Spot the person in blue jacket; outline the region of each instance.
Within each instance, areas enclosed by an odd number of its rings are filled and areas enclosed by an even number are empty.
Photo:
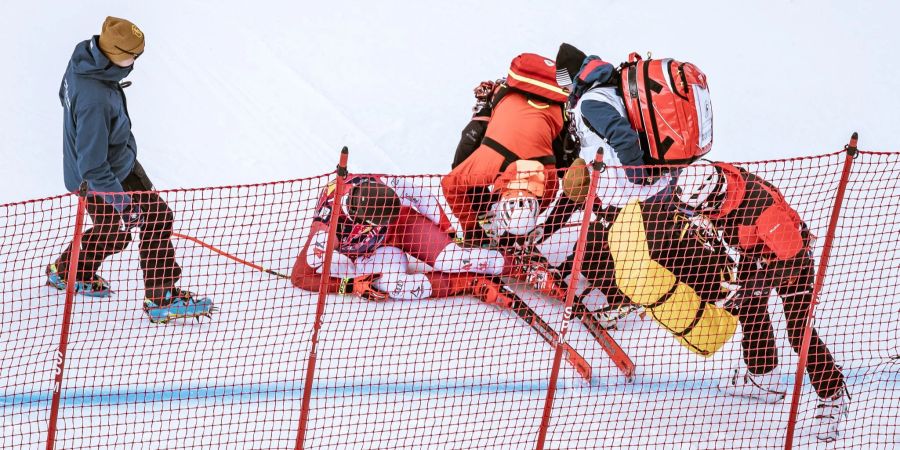
[[[140,229],[140,263],[144,277],[145,291],[144,310],[153,323],[163,323],[178,317],[209,316],[214,309],[210,299],[196,297],[193,293],[175,287],[181,274],[171,239],[174,214],[163,199],[152,190],[153,186],[136,157],[137,146],[131,127],[124,90],[131,82],[120,82],[130,74],[145,45],[143,32],[130,21],[107,16],[100,34],[76,45],[61,83],[59,97],[64,110],[63,141],[64,184],[69,191],[77,191],[83,182],[87,183],[86,207],[93,225],[83,234],[74,283],[76,292],[89,296],[106,297],[110,295],[109,283],[96,273],[104,259],[125,249],[132,239],[131,230]],[[71,243],[58,259],[47,267],[48,285],[60,290],[65,290],[72,249]]]
[[[596,56],[589,56],[570,44],[564,43],[559,48],[556,61],[557,67],[557,83],[570,91],[568,103],[574,130],[572,134],[580,147],[580,155],[586,161],[592,161],[598,149],[603,149],[603,161],[608,168],[598,178],[597,196],[603,206],[621,208],[634,199],[644,201],[658,194],[669,186],[671,179],[668,175],[658,176],[646,168],[638,167],[646,165],[639,135],[628,120],[619,86],[619,74],[616,67]]]

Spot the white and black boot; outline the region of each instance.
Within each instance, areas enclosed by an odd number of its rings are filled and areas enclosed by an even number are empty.
[[[849,413],[849,405],[850,397],[845,387],[842,387],[834,396],[824,399],[819,399],[814,415],[816,431],[816,436],[820,441],[831,442],[840,437],[841,433],[841,424],[843,420]]]
[[[618,323],[619,321],[628,317],[633,313],[642,311],[640,306],[632,303],[627,303],[615,306],[607,305],[594,313],[594,317],[600,326],[607,330],[614,330],[618,328]]]
[[[751,373],[744,368],[740,368],[733,371],[732,375],[723,380],[719,386],[719,390],[725,393],[732,395],[751,398],[766,403],[777,403],[783,400],[786,394],[786,386],[773,371],[766,374],[757,375]]]

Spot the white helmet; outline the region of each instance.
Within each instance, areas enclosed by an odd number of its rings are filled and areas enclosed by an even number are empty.
[[[515,191],[516,193],[510,196],[504,198],[498,203],[496,211],[495,220],[498,229],[510,234],[519,236],[528,234],[536,227],[538,218],[540,211],[540,206],[536,197],[525,191]]]
[[[676,198],[681,204],[693,210],[701,211],[715,209],[723,198],[727,187],[727,181],[718,168],[706,160],[699,160],[693,164],[683,168],[678,176],[675,189]]]

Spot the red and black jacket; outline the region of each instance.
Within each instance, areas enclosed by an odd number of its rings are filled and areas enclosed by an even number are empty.
[[[809,247],[810,235],[805,224],[797,213],[787,202],[775,186],[752,173],[727,163],[715,163],[721,170],[727,181],[727,192],[722,206],[719,212],[709,217],[723,233],[726,243],[747,256],[784,261],[803,255]]]

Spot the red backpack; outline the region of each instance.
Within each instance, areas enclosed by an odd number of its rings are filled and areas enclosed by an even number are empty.
[[[556,67],[554,61],[539,55],[531,53],[523,53],[516,57],[512,62],[509,70],[506,84],[513,89],[534,95],[550,102],[565,103],[569,93],[558,85],[556,79]]]
[[[711,150],[713,139],[713,118],[706,76],[701,70],[691,63],[677,61],[669,58],[658,60],[644,60],[636,53],[631,53],[628,61],[620,67],[621,87],[629,121],[634,129],[640,133],[645,145],[645,160],[650,164],[688,164],[702,157]]]

